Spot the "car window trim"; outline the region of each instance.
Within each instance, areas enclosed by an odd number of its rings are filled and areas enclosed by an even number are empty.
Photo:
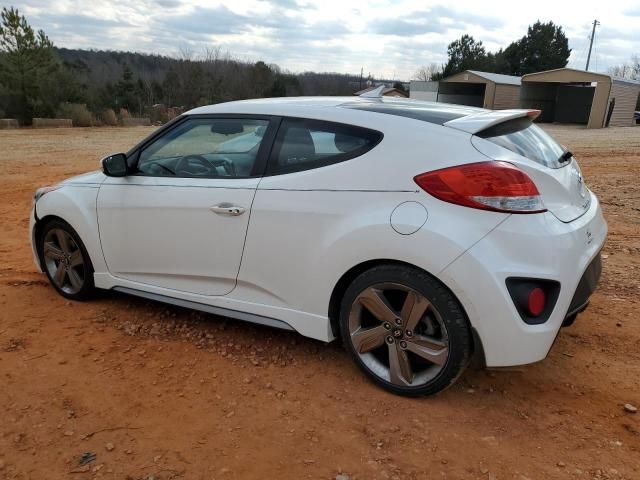
[[[278,129],[271,147],[266,171],[264,173],[264,177],[274,176],[287,174],[316,169],[347,161],[362,156],[375,148],[383,140],[384,136],[383,132],[371,128],[345,123],[327,120],[317,119],[307,117],[285,116],[281,116]],[[378,136],[377,140],[370,145],[365,147],[361,147],[350,152],[346,152],[332,156],[327,160],[318,160],[311,162],[295,165],[285,169],[277,169],[277,158],[282,147],[282,143],[277,143],[281,135],[284,135],[283,123],[286,119],[301,122],[303,125],[305,122],[317,125],[336,126],[348,129],[364,130]]]
[[[164,179],[179,178],[232,180],[254,178],[259,178],[264,175],[280,123],[281,117],[261,114],[221,114],[200,114],[182,115],[171,121],[141,141],[126,154],[128,166],[132,171],[129,175],[133,177],[164,178]],[[250,175],[229,177],[207,176],[195,177],[160,175],[153,175],[136,172],[141,152],[150,145],[180,126],[187,121],[194,119],[237,119],[260,120],[268,121],[268,125],[262,140]]]

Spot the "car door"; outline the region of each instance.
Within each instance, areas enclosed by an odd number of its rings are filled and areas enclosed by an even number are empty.
[[[193,294],[217,296],[228,294],[234,289],[241,261],[251,208],[257,185],[263,172],[276,128],[276,121],[261,117],[195,117],[188,117],[146,144],[133,154],[130,166],[132,173],[124,177],[110,177],[102,184],[98,195],[97,208],[101,244],[108,269],[113,276],[131,282]]]

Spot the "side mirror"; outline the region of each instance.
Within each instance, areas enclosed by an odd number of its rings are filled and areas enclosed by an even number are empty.
[[[116,153],[118,154],[113,154],[106,157],[101,160],[102,169],[104,174],[111,177],[123,177],[127,175],[127,156],[123,153]]]

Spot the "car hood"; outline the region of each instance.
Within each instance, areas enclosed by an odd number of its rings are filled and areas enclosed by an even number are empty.
[[[100,170],[95,171],[91,172],[72,177],[61,182],[60,181],[60,185],[74,185],[78,184],[83,185],[94,185],[98,186],[106,180],[106,175]]]

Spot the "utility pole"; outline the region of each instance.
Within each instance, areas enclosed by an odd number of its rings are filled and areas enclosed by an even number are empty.
[[[589,69],[590,60],[592,51],[593,44],[595,36],[595,32],[596,26],[600,25],[600,23],[596,18],[593,22],[593,27],[591,36],[590,41],[590,43],[588,55],[586,63],[586,69],[584,70],[588,71]]]
[[[361,67],[360,82],[360,86],[359,90],[362,90],[363,73],[363,67]]]

